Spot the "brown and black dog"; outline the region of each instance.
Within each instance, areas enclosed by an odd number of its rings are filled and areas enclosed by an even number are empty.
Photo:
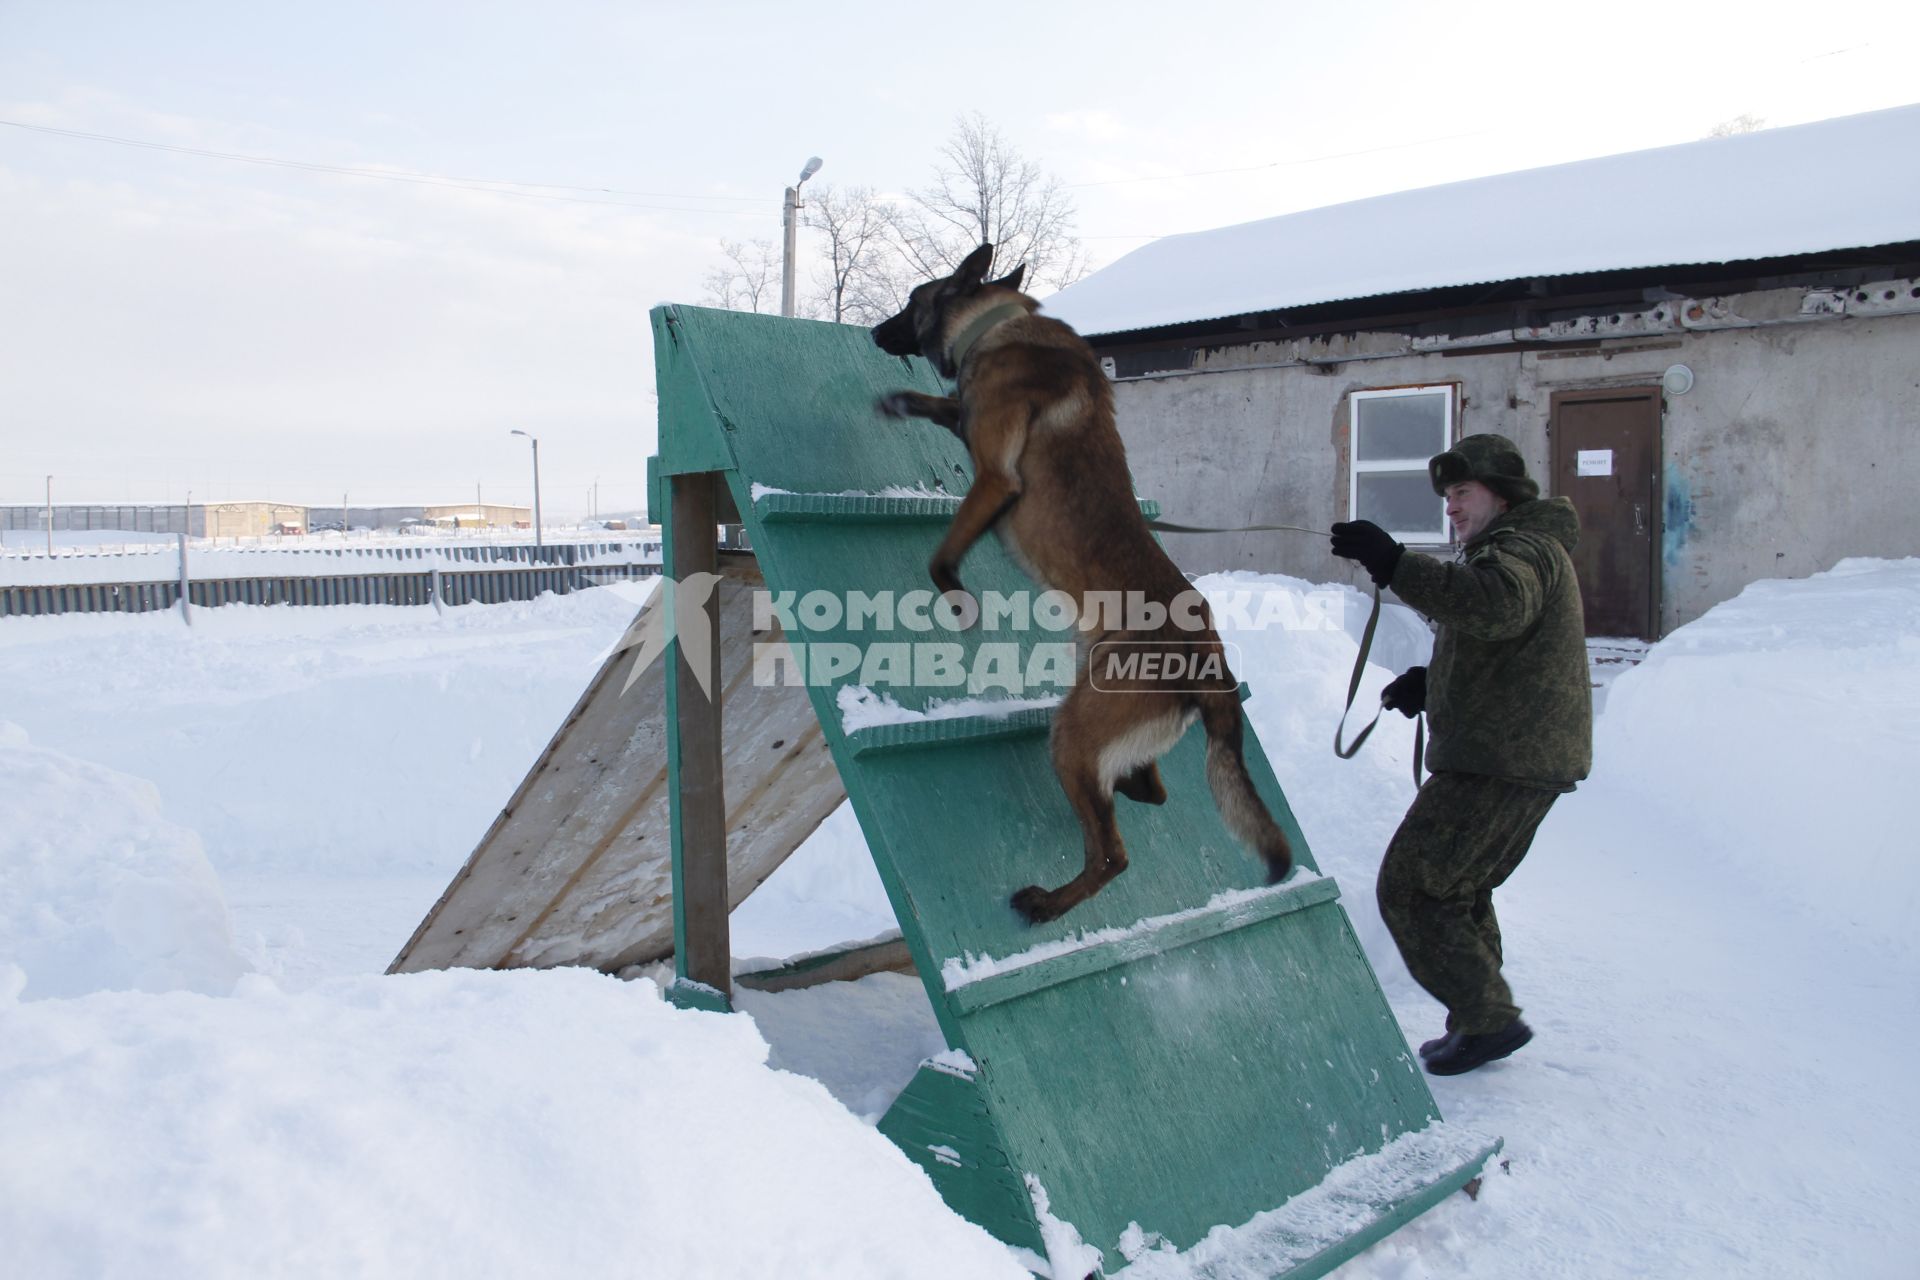
[[[903,391],[884,396],[875,407],[886,416],[927,418],[962,438],[974,462],[975,479],[929,565],[934,584],[950,598],[965,592],[957,571],[969,548],[990,529],[996,530],[1014,559],[1045,587],[1066,593],[1080,605],[1082,661],[1075,684],[1058,709],[1050,740],[1054,767],[1084,834],[1084,870],[1058,889],[1027,886],[1013,895],[1012,905],[1032,922],[1053,920],[1096,893],[1127,867],[1127,856],[1115,821],[1114,792],[1154,805],[1167,799],[1156,762],[1198,717],[1208,737],[1206,776],[1227,828],[1264,858],[1271,882],[1281,880],[1292,866],[1289,843],[1252,786],[1242,751],[1242,716],[1237,689],[1204,601],[1154,539],[1134,496],[1109,384],[1092,349],[1067,325],[1037,313],[1038,302],[1017,290],[1025,269],[989,283],[992,245],[981,245],[950,276],[917,286],[901,313],[872,328],[874,343],[892,355],[922,355],[957,386],[953,399]],[[1096,666],[1114,655],[1181,653],[1208,676],[1170,682],[1144,674],[1160,664]],[[1102,592],[1144,607],[1137,621],[1098,614]]]

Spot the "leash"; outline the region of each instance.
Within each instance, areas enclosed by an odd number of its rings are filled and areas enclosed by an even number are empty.
[[[1283,531],[1303,533],[1331,538],[1331,531],[1283,524],[1257,525],[1219,528],[1183,525],[1160,520],[1150,520],[1146,522],[1151,530],[1162,532],[1197,534],[1232,533],[1264,531]]]
[[[1335,733],[1334,750],[1341,759],[1351,759],[1362,747],[1387,709],[1384,703],[1348,746],[1343,747],[1342,740],[1347,719],[1353,705],[1382,610],[1382,589],[1375,585],[1372,608],[1364,630],[1359,652],[1350,680],[1345,707]],[[1415,717],[1415,736],[1412,763],[1413,779],[1417,790],[1421,785],[1424,754],[1424,711]]]
[[[1350,678],[1345,706],[1335,732],[1334,749],[1339,758],[1346,760],[1354,757],[1374,730],[1386,708],[1384,703],[1349,745],[1343,745],[1345,726],[1353,705],[1370,652],[1383,606],[1382,589],[1376,584],[1373,588],[1372,605]],[[1331,537],[1330,531],[1284,524],[1254,525],[1224,528],[1183,525],[1161,520],[1149,520],[1148,527],[1158,532],[1196,534],[1234,533],[1264,531],[1284,531]],[[1415,737],[1412,763],[1413,779],[1417,790],[1421,786],[1424,757],[1424,712],[1415,717]]]

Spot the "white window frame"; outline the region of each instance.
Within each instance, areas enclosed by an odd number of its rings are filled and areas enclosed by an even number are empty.
[[[1354,520],[1366,518],[1358,509],[1358,480],[1362,474],[1386,472],[1416,472],[1425,477],[1430,456],[1359,461],[1360,406],[1362,401],[1417,396],[1439,396],[1443,398],[1445,413],[1440,446],[1434,450],[1435,454],[1451,448],[1457,437],[1459,383],[1442,383],[1363,390],[1349,393],[1349,461],[1348,518]],[[1435,497],[1435,525],[1423,530],[1387,529],[1397,541],[1419,545],[1446,545],[1451,539],[1443,498]]]

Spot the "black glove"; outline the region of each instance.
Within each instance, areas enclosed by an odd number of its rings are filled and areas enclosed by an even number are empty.
[[[1385,587],[1390,583],[1396,566],[1405,548],[1375,523],[1363,521],[1334,523],[1331,529],[1331,550],[1334,555],[1358,561],[1368,572],[1376,586]]]
[[[1382,690],[1381,701],[1384,708],[1400,711],[1407,718],[1414,718],[1424,710],[1426,699],[1426,684],[1427,668],[1423,666],[1414,666],[1392,681]]]

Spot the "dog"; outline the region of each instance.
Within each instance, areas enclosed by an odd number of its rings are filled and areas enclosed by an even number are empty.
[[[1012,906],[1032,924],[1053,920],[1096,894],[1128,865],[1116,822],[1114,794],[1152,805],[1167,800],[1157,762],[1198,718],[1208,736],[1206,777],[1227,828],[1265,861],[1270,883],[1284,879],[1292,866],[1291,846],[1254,789],[1244,761],[1239,691],[1205,602],[1156,542],[1138,506],[1116,424],[1111,386],[1091,348],[1066,324],[1038,314],[1039,302],[1019,291],[1025,267],[988,282],[993,246],[983,243],[949,276],[916,286],[902,311],[871,329],[875,345],[892,355],[921,355],[957,387],[954,398],[900,390],[880,398],[875,409],[888,418],[924,418],[955,433],[968,447],[976,475],[928,566],[934,585],[957,610],[971,603],[958,572],[970,547],[993,529],[1019,565],[1046,588],[1064,592],[1081,606],[1081,658],[1074,685],[1057,710],[1049,745],[1054,769],[1083,831],[1085,867],[1073,879],[1053,890],[1030,884],[1012,895]],[[1110,661],[1139,653],[1184,655],[1206,678],[1171,682],[1142,673],[1152,665]],[[1139,619],[1097,613],[1099,592],[1144,605]]]

